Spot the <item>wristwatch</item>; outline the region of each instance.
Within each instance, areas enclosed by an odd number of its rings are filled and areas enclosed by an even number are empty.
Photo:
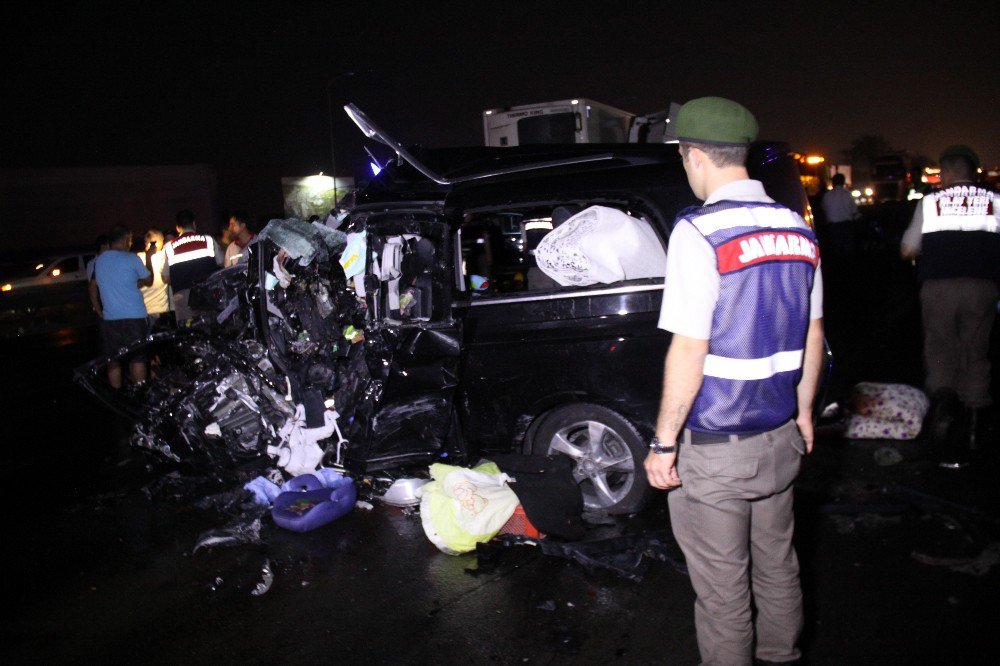
[[[674,444],[666,445],[662,444],[658,437],[654,435],[650,441],[649,448],[653,454],[668,454],[676,452],[676,445]]]

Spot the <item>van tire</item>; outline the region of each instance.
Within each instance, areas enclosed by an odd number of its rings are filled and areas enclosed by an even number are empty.
[[[538,455],[562,454],[576,461],[573,475],[580,485],[586,511],[604,511],[611,514],[630,514],[639,511],[649,498],[651,491],[646,478],[643,463],[647,454],[647,447],[635,427],[618,413],[601,406],[588,403],[576,403],[557,408],[544,417],[532,439],[531,452]]]

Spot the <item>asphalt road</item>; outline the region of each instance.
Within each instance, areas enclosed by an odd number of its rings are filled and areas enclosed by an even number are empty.
[[[281,530],[264,517],[256,543],[195,549],[200,535],[234,518],[224,510],[175,498],[186,485],[127,448],[127,427],[71,382],[71,369],[97,350],[96,329],[85,325],[5,340],[0,353],[5,444],[0,455],[0,474],[8,499],[2,516],[4,621],[0,627],[0,660],[4,663],[398,663],[403,664],[562,663],[692,664],[697,662],[690,581],[670,560],[649,559],[641,583],[521,546],[496,550],[489,561],[439,553],[424,536],[418,516],[379,503],[305,535]],[[984,452],[969,470],[942,470],[913,442],[845,441],[836,422],[825,425],[796,485],[797,535],[807,609],[803,649],[810,664],[996,663],[1000,656],[1000,636],[994,629],[1000,577],[998,448]],[[831,397],[842,395],[856,380],[920,383],[919,331],[913,270],[895,259],[890,248],[873,248],[849,266],[828,273],[827,322],[837,362]],[[590,538],[662,530],[669,526],[662,494],[640,516],[592,531]],[[901,463],[878,465],[876,452],[887,447],[901,454]],[[251,593],[265,580],[265,564],[274,580],[264,595]]]

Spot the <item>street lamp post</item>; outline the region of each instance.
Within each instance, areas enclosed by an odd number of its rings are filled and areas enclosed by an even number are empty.
[[[330,135],[331,165],[331,174],[333,178],[333,189],[334,209],[337,205],[337,176],[335,156],[334,119],[333,111],[332,90],[333,84],[345,78],[352,77],[355,73],[352,71],[346,71],[334,77],[327,82],[326,86],[328,101],[329,129]]]

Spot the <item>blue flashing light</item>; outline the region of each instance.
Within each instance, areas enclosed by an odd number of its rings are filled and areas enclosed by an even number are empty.
[[[374,176],[378,176],[382,169],[379,165],[374,162],[370,162],[369,164]]]

